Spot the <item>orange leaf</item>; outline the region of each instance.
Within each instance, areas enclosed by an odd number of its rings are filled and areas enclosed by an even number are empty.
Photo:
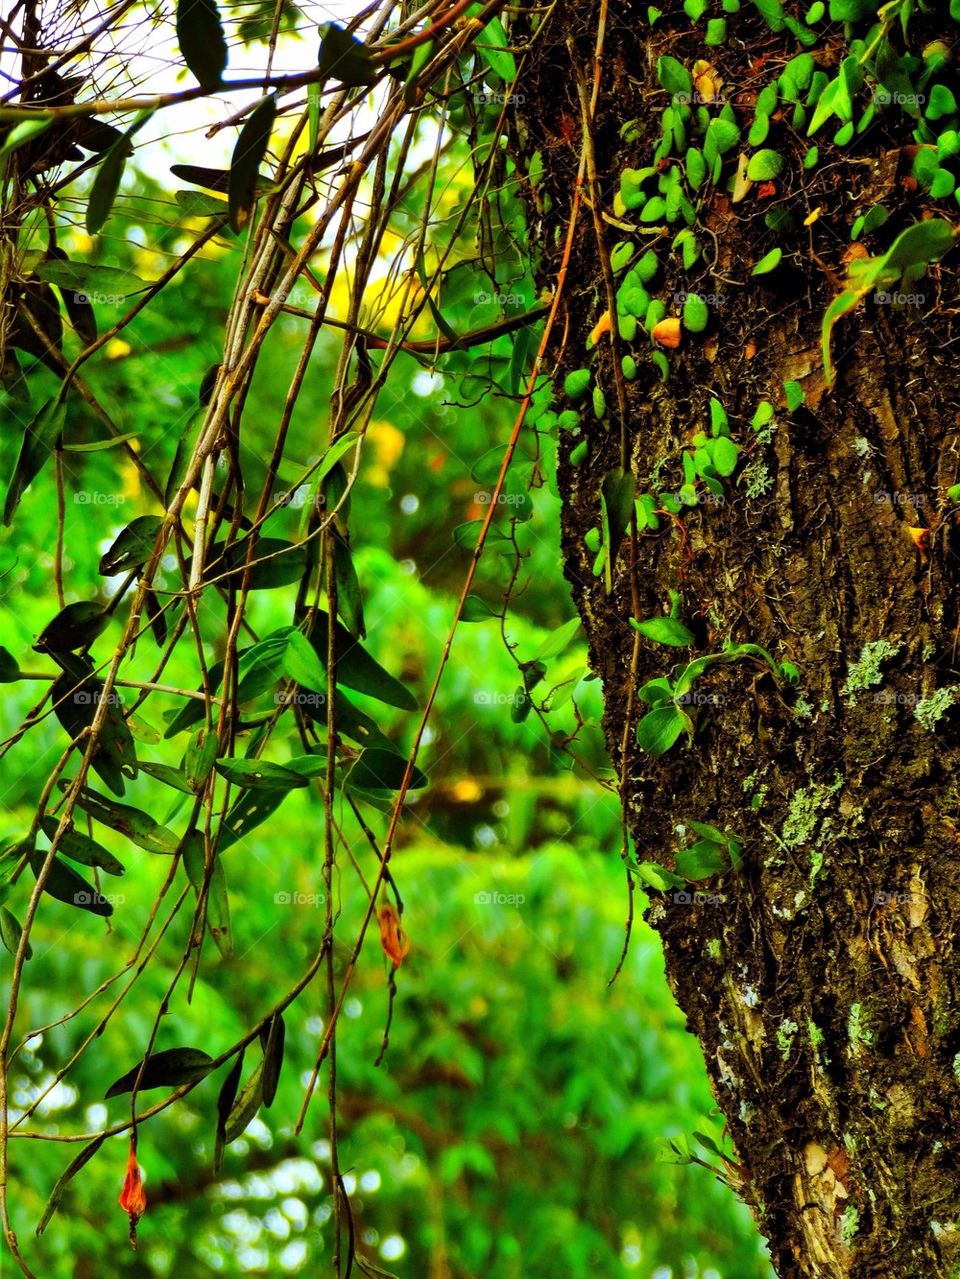
[[[135,1147],[131,1139],[126,1173],[121,1193],[118,1200],[120,1206],[130,1217],[132,1229],[146,1210],[147,1202],[142,1183],[140,1169],[137,1161]]]
[[[381,944],[385,954],[392,962],[395,968],[399,966],[409,951],[409,942],[401,925],[399,917],[393,905],[386,904],[378,908],[377,915],[380,931]]]
[[[609,309],[603,312],[594,328],[591,332],[587,340],[587,350],[593,349],[604,334],[612,331],[611,317]]]
[[[669,348],[676,348],[680,345],[681,337],[681,320],[676,317],[667,317],[656,324],[652,331],[653,338],[662,345]]]

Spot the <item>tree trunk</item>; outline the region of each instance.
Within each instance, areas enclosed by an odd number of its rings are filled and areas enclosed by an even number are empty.
[[[651,28],[646,4],[556,6],[532,36],[513,106],[515,152],[525,173],[543,287],[556,282],[584,141],[583,104],[592,94],[598,26],[607,21],[591,132],[597,179],[587,163],[569,269],[550,353],[560,409],[578,408],[580,424],[560,431],[564,562],[605,692],[605,726],[638,859],[672,866],[693,819],[742,839],[742,868],[695,883],[702,897],[651,889],[648,918],[663,939],[669,982],[698,1040],[743,1168],[743,1187],[780,1275],[843,1279],[960,1275],[960,963],[951,945],[960,892],[956,528],[946,491],[960,479],[954,254],[906,290],[923,295],[918,314],[869,295],[833,331],[836,384],[827,385],[821,353],[821,319],[843,286],[854,218],[882,202],[891,217],[852,250],[880,256],[912,222],[957,211],[933,200],[910,179],[914,120],[898,108],[885,111],[848,147],[835,146],[836,117],[808,141],[809,120],[792,128],[792,105],[777,104],[764,145],[785,157],[784,171],[735,200],[727,184],[747,143],[757,95],[801,49],[789,33],[774,34],[752,4],[727,17],[727,42],[711,48],[676,3]],[[696,142],[696,109],[720,115],[710,89],[732,105],[742,131],[715,186],[707,179],[692,198],[703,256],[687,271],[671,243],[686,224],[614,205],[624,168],[683,166],[683,152],[655,157],[669,95],[657,80],[660,56],[713,65],[698,85],[687,136]],[[602,259],[621,240],[655,251],[660,267],[646,289],[680,316],[684,294],[696,292],[710,305],[706,331],[683,330],[679,348],[657,347],[640,326],[632,343],[602,335],[589,355],[586,340],[608,306],[610,271]],[[709,668],[685,705],[696,731],[657,758],[638,747],[639,688],[683,659],[720,651],[725,642],[757,644],[801,670],[795,691],[753,656]],[[659,529],[630,530],[620,546],[609,594],[584,536],[603,525],[600,497],[604,476],[622,464],[621,424],[637,492],[657,498]],[[669,514],[658,494],[680,491],[693,435],[711,432],[711,396],[721,401],[741,456],[718,496],[696,480],[697,504]],[[668,613],[673,589],[696,645],[684,651],[640,638],[628,622]],[[564,374],[588,366],[606,406],[563,399]],[[810,51],[832,80],[847,49],[835,23]],[[952,35],[944,14],[910,26],[911,49]],[[753,276],[751,267],[778,245],[784,258],[773,272]],[[772,233],[765,217],[774,209],[791,213],[792,224]],[[806,402],[790,410],[783,385],[798,382]],[[617,379],[623,354],[636,358],[636,380]],[[773,422],[752,427],[761,400],[775,406]],[[649,357],[659,348],[670,363],[666,382]],[[816,141],[820,162],[805,169],[802,157]]]

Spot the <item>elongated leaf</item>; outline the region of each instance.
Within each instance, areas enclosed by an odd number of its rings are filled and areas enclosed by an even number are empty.
[[[213,1059],[204,1051],[191,1047],[176,1047],[152,1054],[147,1058],[140,1081],[138,1092],[163,1087],[176,1087],[201,1079],[209,1072]],[[140,1062],[136,1066],[114,1081],[104,1094],[106,1099],[132,1091],[140,1072]]]
[[[219,773],[233,783],[250,789],[287,791],[306,786],[307,779],[275,763],[263,760],[225,758],[216,760],[216,768]]]
[[[3,905],[0,909],[0,940],[11,955],[16,956],[19,947],[22,934],[22,928],[19,921],[7,907]],[[26,960],[32,958],[32,946],[28,941],[24,954]]]
[[[62,447],[65,452],[84,454],[104,451],[121,445],[130,440],[136,439],[139,435],[140,431],[133,431],[104,439],[80,443],[63,442]]]
[[[263,1104],[267,1109],[271,1106],[275,1097],[283,1062],[285,1039],[285,1027],[282,1016],[279,1012],[271,1020],[269,1024],[261,1029],[261,1042],[264,1054],[262,1076],[262,1088]]]
[[[609,471],[604,477],[601,490],[601,503],[604,533],[604,545],[607,551],[605,563],[605,584],[608,595],[612,589],[612,573],[618,550],[634,513],[635,478],[631,472],[618,467]]]
[[[55,397],[47,401],[26,427],[18,456],[8,485],[3,514],[3,525],[9,526],[23,493],[37,475],[52,452],[57,437],[61,435],[65,424],[66,406],[60,399]]]
[[[71,826],[64,831],[58,845],[58,851],[76,861],[88,866],[103,869],[106,873],[116,876],[123,875],[126,869],[110,852],[81,832]],[[59,824],[59,819],[51,814],[42,816],[40,826],[44,834],[52,841]]]
[[[97,601],[80,601],[66,606],[44,628],[34,646],[36,651],[58,652],[63,653],[86,647],[104,631],[109,622],[109,616]]]
[[[671,617],[663,616],[638,621],[633,618],[629,619],[630,623],[638,632],[654,642],[677,647],[689,646],[695,643],[695,637],[683,623]]]
[[[118,697],[114,691],[110,699],[91,759],[91,766],[114,793],[121,796],[125,793],[124,772],[135,774],[137,767],[135,745]],[[75,738],[92,725],[104,696],[104,683],[92,676],[83,677],[86,665],[75,658],[52,685],[50,693],[56,717],[70,736]]]
[[[52,862],[44,884],[43,891],[60,901],[102,917],[110,916],[113,912],[113,906],[91,885],[70,867],[55,856]],[[31,855],[30,862],[35,877],[39,877],[47,856],[45,852],[38,852]]]
[[[235,1101],[241,1078],[245,1053],[245,1048],[242,1048],[226,1077],[218,1095],[217,1108],[218,1116],[214,1160],[214,1173],[219,1173],[222,1163],[223,1150],[226,1143],[226,1124]]]
[[[105,298],[118,300],[145,291],[149,284],[130,271],[106,265],[71,261],[63,257],[37,263],[35,274],[47,282],[56,286],[64,293],[75,293],[83,295],[99,295]]]
[[[688,716],[675,705],[670,704],[653,709],[645,715],[638,726],[637,735],[638,745],[652,755],[658,757],[666,753],[675,743],[685,729],[690,733],[691,725]]]
[[[504,82],[509,83],[516,79],[517,73],[516,62],[509,48],[509,41],[502,23],[499,18],[493,17],[487,23],[481,36],[476,39],[474,47],[487,64]]]
[[[263,1097],[263,1064],[262,1060],[237,1097],[230,1111],[224,1130],[224,1143],[229,1144],[244,1132],[259,1110]]]
[[[184,755],[183,770],[188,787],[192,793],[199,794],[203,789],[216,760],[219,743],[216,731],[212,728],[202,727],[191,738]]]
[[[152,762],[141,762],[138,767],[144,772],[158,781],[184,794],[194,794],[183,771],[168,765]]]
[[[213,169],[201,166],[177,164],[170,166],[170,173],[186,182],[215,191],[227,194],[229,187],[230,170]],[[261,195],[277,188],[276,184],[264,175],[258,175],[255,184],[256,195]]]
[[[730,869],[730,862],[725,846],[720,846],[708,840],[701,840],[688,849],[677,854],[675,861],[677,873],[689,880],[701,880]]]
[[[18,663],[9,650],[4,647],[0,646],[0,683],[5,683],[16,682],[20,677],[20,671]]]
[[[0,160],[11,154],[19,148],[46,131],[53,122],[54,116],[37,113],[36,118],[22,120],[11,128],[0,149]]]
[[[282,790],[251,789],[242,792],[222,821],[219,849],[221,852],[230,847],[273,814],[283,800],[287,792]]]
[[[229,898],[225,873],[221,857],[217,855],[212,862],[206,906],[206,920],[207,928],[221,955],[226,958],[232,954],[233,948],[230,927]],[[184,839],[181,848],[185,870],[199,897],[206,875],[205,852],[203,834],[198,831],[191,831]]]
[[[253,549],[253,561],[249,578],[249,589],[272,589],[298,582],[306,569],[307,557],[305,548],[285,540],[267,537],[258,537]],[[248,552],[248,539],[244,537],[219,554],[220,548],[214,548],[204,570],[204,580],[222,579],[233,588],[239,588],[244,572],[244,566]]]
[[[329,22],[320,26],[321,40],[318,58],[320,71],[325,78],[331,77],[347,87],[356,87],[372,83],[376,77],[377,69],[366,46],[337,23]]]
[[[127,159],[132,152],[131,140],[138,130],[145,124],[152,114],[152,109],[140,113],[131,126],[110,147],[99,166],[88,199],[85,224],[88,235],[96,235],[109,217],[118,192]]]
[[[97,1152],[108,1135],[104,1133],[96,1137],[82,1149],[78,1155],[70,1162],[56,1183],[35,1232],[37,1236],[41,1236],[59,1207],[65,1188],[76,1174]]]
[[[349,633],[340,623],[335,622],[336,677],[339,684],[401,709],[411,711],[416,709],[416,701],[408,689],[385,670]],[[328,632],[328,613],[319,609],[314,616],[309,638],[322,665],[326,667]],[[326,676],[322,688],[314,691],[326,692]]]
[[[257,197],[257,182],[260,166],[265,156],[276,115],[276,95],[268,95],[256,108],[246,122],[239,136],[232,155],[228,184],[228,199],[230,226],[238,234],[248,223]]]
[[[376,748],[366,748],[347,773],[346,781],[350,786],[370,790],[395,790],[400,787],[406,767],[406,760],[397,753]],[[409,789],[419,789],[427,784],[428,778],[418,767],[414,767]]]
[[[337,608],[338,614],[352,636],[362,639],[366,636],[361,589],[353,561],[348,541],[334,528],[334,571]]]
[[[124,835],[138,846],[157,854],[176,854],[181,840],[172,830],[158,823],[151,817],[137,808],[115,802],[85,787],[80,789],[77,798],[78,806],[99,822]],[[62,790],[66,790],[68,783],[62,781],[59,785]]]
[[[533,656],[532,661],[545,661],[557,656],[566,649],[581,627],[581,621],[580,617],[574,617],[556,629],[541,645]]]
[[[185,62],[204,90],[211,93],[220,83],[227,64],[228,52],[216,0],[178,0],[176,12],[177,41]]]

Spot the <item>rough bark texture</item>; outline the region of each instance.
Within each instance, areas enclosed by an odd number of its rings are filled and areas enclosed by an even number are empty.
[[[589,412],[562,439],[563,547],[567,571],[605,690],[607,736],[616,767],[626,770],[625,805],[638,856],[665,863],[688,842],[676,829],[691,818],[731,830],[744,839],[743,869],[696,885],[722,900],[695,906],[654,891],[648,917],[663,939],[669,981],[697,1039],[746,1173],[743,1192],[768,1240],[778,1275],[828,1279],[919,1279],[960,1274],[960,959],[954,950],[954,922],[960,913],[960,708],[919,700],[957,684],[957,528],[944,493],[960,476],[954,254],[917,286],[927,296],[921,318],[870,301],[837,327],[837,386],[826,389],[819,348],[822,312],[838,291],[852,218],[882,199],[894,216],[869,249],[877,254],[925,210],[922,193],[907,191],[898,148],[909,139],[909,122],[896,116],[847,151],[833,148],[824,129],[821,164],[807,173],[799,163],[807,144],[783,123],[773,143],[792,158],[770,199],[757,191],[733,205],[722,183],[704,196],[697,229],[706,257],[685,273],[669,246],[678,228],[644,237],[665,264],[650,291],[670,302],[678,290],[720,296],[705,334],[686,334],[661,384],[642,330],[632,347],[641,371],[626,387],[629,457],[640,491],[677,490],[683,482],[682,451],[696,431],[709,429],[709,394],[719,396],[746,457],[722,504],[705,504],[623,543],[609,595],[583,539],[599,523],[603,475],[621,462],[613,358],[608,336],[591,362],[610,407],[606,425]],[[727,44],[710,50],[676,5],[651,30],[645,3],[610,9],[594,133],[601,211],[611,214],[620,171],[649,164],[667,97],[652,71],[660,54],[714,63],[739,117],[749,126],[755,94],[798,49],[787,37],[773,35],[751,6],[730,17]],[[555,279],[582,143],[577,81],[591,85],[599,5],[574,3],[556,7],[532,43],[519,83],[515,146],[523,160],[540,151],[544,178],[530,195],[544,286]],[[751,661],[720,667],[700,680],[697,737],[655,761],[636,746],[637,687],[668,671],[682,653],[643,641],[636,664],[630,617],[664,613],[670,588],[679,589],[698,654],[718,651],[726,640],[758,643],[803,672],[796,700]],[[554,347],[558,392],[565,372],[586,364],[585,341],[607,304],[592,212],[584,202]],[[774,239],[762,217],[775,201],[795,211],[796,230]],[[776,429],[758,441],[749,424],[761,398],[777,407]],[[750,266],[778,242],[785,264],[771,277],[751,277]],[[782,390],[788,380],[802,383],[807,404],[789,414]],[[569,453],[586,437],[590,456],[574,466]],[[929,552],[919,549],[909,529],[929,529]],[[607,251],[625,233],[606,223]],[[621,125],[635,119],[632,141],[621,140]],[[829,70],[840,54],[815,53]],[[620,744],[630,714],[627,759]]]

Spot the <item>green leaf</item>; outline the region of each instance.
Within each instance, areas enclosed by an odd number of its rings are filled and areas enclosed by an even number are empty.
[[[221,1169],[223,1152],[226,1141],[226,1124],[235,1101],[242,1073],[245,1051],[242,1047],[236,1059],[227,1075],[218,1095],[217,1105],[218,1119],[215,1143],[214,1164],[214,1171],[217,1175]]]
[[[0,161],[47,130],[53,122],[54,116],[37,113],[35,118],[22,120],[11,129],[0,147]]]
[[[558,627],[539,647],[534,654],[531,661],[546,661],[559,655],[566,649],[580,629],[582,620],[577,616]]]
[[[97,170],[88,199],[85,223],[87,233],[92,236],[98,233],[109,217],[118,192],[127,159],[132,153],[131,139],[153,115],[153,109],[142,111],[130,126],[113,144],[106,152]]]
[[[98,568],[99,575],[108,577],[142,567],[151,557],[157,536],[163,524],[162,517],[147,515],[137,517],[121,531],[101,558]]]
[[[68,668],[52,683],[50,695],[56,717],[71,738],[78,738],[92,725],[104,696],[104,683],[90,674],[91,664],[85,659],[73,658],[68,666],[65,653],[59,659]],[[124,772],[136,774],[137,763],[134,742],[115,691],[111,696],[91,760],[91,766],[116,795],[125,793]],[[86,743],[82,742],[78,748],[82,750]]]
[[[57,437],[61,435],[65,424],[66,408],[58,396],[46,402],[25,428],[19,452],[7,489],[3,515],[3,525],[9,526],[23,493],[39,472],[51,453]]]
[[[232,954],[233,948],[230,927],[229,900],[225,873],[221,857],[217,854],[212,863],[206,903],[206,920],[207,928],[221,955],[226,958]],[[205,847],[202,832],[194,830],[185,835],[181,848],[185,870],[198,896],[202,890],[206,878]]]
[[[805,392],[801,384],[795,381],[788,381],[784,383],[784,389],[787,408],[789,412],[793,412],[803,404],[806,398]]]
[[[241,793],[222,822],[219,843],[219,851],[223,852],[268,818],[279,806],[288,792],[284,790],[251,789]]]
[[[105,265],[71,261],[63,259],[49,259],[36,264],[35,275],[60,289],[85,295],[100,295],[113,299],[119,299],[145,291],[149,284],[130,271]]]
[[[247,583],[250,590],[266,590],[277,589],[300,581],[307,567],[307,552],[305,546],[282,539],[258,536],[251,534],[232,543],[225,549],[220,546],[211,548],[211,557],[204,566],[203,581],[219,580],[238,590],[247,570],[246,561],[252,544],[253,550]]]
[[[654,642],[676,647],[686,647],[695,643],[695,637],[683,623],[671,617],[663,616],[637,621],[634,617],[629,619],[630,623],[638,632]]]
[[[465,600],[461,615],[461,621],[467,623],[477,623],[501,616],[497,610],[489,605],[478,595],[470,593]]]
[[[196,793],[190,788],[183,770],[165,764],[153,762],[140,762],[138,766],[140,770],[163,784],[184,794],[192,795]]]
[[[315,81],[309,84],[307,88],[308,132],[308,149],[311,155],[315,153],[318,143],[321,112],[322,94],[322,83]]]
[[[718,873],[722,873],[731,868],[726,849],[709,840],[699,841],[690,848],[678,853],[675,859],[676,872],[688,880],[702,880]]]
[[[361,639],[366,635],[363,612],[362,596],[348,541],[338,530],[332,529],[334,541],[334,571],[337,611],[351,635]]]
[[[641,749],[656,757],[662,756],[672,747],[684,731],[692,737],[692,725],[688,716],[677,705],[672,704],[657,707],[646,714],[640,722],[637,731],[637,742]]]
[[[828,385],[832,385],[835,374],[831,357],[831,341],[832,331],[837,321],[856,307],[862,299],[863,293],[847,289],[835,298],[825,311],[822,323],[822,335],[821,342],[825,379]]]
[[[213,1059],[206,1052],[192,1047],[177,1047],[150,1054],[147,1058],[141,1075],[140,1063],[115,1081],[104,1094],[105,1099],[131,1092],[140,1076],[139,1092],[162,1087],[177,1087],[200,1080],[211,1070]]]
[[[43,891],[58,900],[102,917],[109,917],[113,912],[113,905],[68,865],[54,856],[44,883]],[[31,869],[38,880],[48,854],[43,852],[35,852],[30,859]]]
[[[747,176],[752,182],[765,181],[777,178],[783,170],[784,164],[783,156],[769,148],[758,151],[750,158],[747,169]]]
[[[206,92],[211,92],[219,86],[227,64],[228,52],[216,0],[177,0],[176,17],[177,41],[186,65]]]
[[[192,735],[184,754],[182,769],[189,793],[198,794],[202,792],[216,759],[219,744],[216,730],[213,726],[200,728]]]
[[[404,710],[413,711],[417,706],[416,700],[406,687],[391,675],[337,622],[335,628],[336,675],[338,684]],[[314,615],[309,639],[321,663],[326,667],[328,631],[328,614],[319,609]]]
[[[33,647],[37,651],[57,652],[62,653],[87,647],[104,631],[109,623],[109,615],[97,601],[79,601],[65,607],[44,628]]]
[[[372,747],[364,750],[345,776],[345,783],[354,788],[370,790],[399,790],[406,768],[406,758],[392,751]],[[428,780],[426,774],[416,766],[413,768],[409,789],[419,789],[426,785]]]
[[[705,447],[710,455],[712,464],[718,475],[725,478],[733,474],[738,463],[740,450],[738,445],[728,437],[722,436],[710,440]]]
[[[43,1214],[36,1228],[36,1235],[41,1236],[59,1207],[65,1188],[76,1174],[97,1152],[108,1136],[103,1132],[87,1144],[69,1164],[58,1180],[48,1200]]]
[[[693,93],[693,84],[690,72],[674,57],[667,55],[658,57],[657,66],[657,78],[662,88],[673,96],[678,96],[689,101]]]
[[[366,45],[336,23],[329,22],[320,25],[321,39],[319,54],[319,68],[324,78],[333,78],[346,87],[356,87],[371,84],[376,77],[377,68]]]
[[[277,764],[262,760],[223,758],[217,760],[215,766],[218,772],[232,783],[251,789],[276,790],[287,791],[306,786],[307,779]]]
[[[690,331],[698,333],[704,331],[709,321],[709,311],[706,303],[699,295],[691,293],[686,296],[683,307],[682,314],[683,325]]]
[[[767,274],[772,271],[780,264],[783,254],[781,248],[776,247],[763,256],[754,266],[751,273],[756,276]]]
[[[3,905],[0,909],[0,940],[11,955],[16,956],[19,947],[22,934],[22,927],[17,919],[7,907]],[[29,960],[33,953],[31,944],[28,942],[24,952],[25,959]]]
[[[20,678],[20,671],[18,663],[9,650],[0,645],[0,684],[4,683],[17,682]]]
[[[263,1098],[263,1062],[261,1061],[231,1107],[224,1129],[224,1144],[230,1144],[244,1132],[258,1112]]]
[[[264,1107],[269,1109],[275,1097],[284,1056],[285,1034],[285,1027],[281,1013],[277,1013],[266,1026],[261,1027],[260,1036],[263,1053],[262,1094]]]
[[[474,46],[479,54],[495,74],[506,83],[514,81],[517,76],[517,66],[513,55],[509,48],[509,41],[501,20],[494,16],[487,22],[482,34],[474,38]],[[483,7],[478,5],[470,7],[479,11]]]
[[[276,95],[268,95],[259,104],[245,123],[238,138],[232,154],[228,184],[228,202],[230,226],[238,234],[249,222],[257,197],[257,184],[259,169],[267,150],[276,114]]]
[[[68,826],[62,834],[58,846],[59,852],[84,865],[101,869],[110,875],[119,876],[125,874],[125,868],[109,851],[72,826]],[[48,813],[41,818],[40,827],[44,834],[52,841],[59,824],[59,818]]]
[[[666,891],[672,888],[684,888],[686,881],[656,862],[650,861],[637,864],[635,871],[638,878],[644,883],[658,891]]]
[[[672,699],[674,692],[673,686],[666,677],[657,677],[644,684],[638,691],[638,696],[641,701],[654,706]]]
[[[635,477],[631,472],[618,467],[607,472],[603,480],[601,490],[601,505],[604,543],[607,553],[605,564],[606,591],[608,595],[612,589],[612,573],[618,549],[634,515]]]
[[[119,804],[85,787],[80,789],[77,798],[77,805],[97,821],[124,835],[138,846],[157,854],[176,854],[181,840],[173,831],[161,825],[141,810],[124,804]],[[61,789],[66,790],[68,783],[61,782]]]

